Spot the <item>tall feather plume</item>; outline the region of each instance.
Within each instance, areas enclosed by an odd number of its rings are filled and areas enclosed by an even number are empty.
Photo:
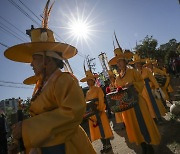
[[[51,10],[54,3],[54,1],[52,4],[48,10],[48,8],[50,1],[51,0],[48,0],[44,9],[44,13],[43,11],[44,16],[42,22],[42,28],[48,28],[48,21]]]
[[[113,39],[113,45],[115,51],[115,46],[114,41]]]
[[[118,47],[122,50],[121,46],[120,45],[116,36],[116,34],[114,30],[114,34]]]

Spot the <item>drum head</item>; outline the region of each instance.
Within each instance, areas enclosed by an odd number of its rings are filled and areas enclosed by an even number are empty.
[[[108,104],[110,107],[111,111],[115,113],[118,112],[122,112],[134,107],[138,102],[138,93],[134,87],[135,86],[131,86],[128,88],[124,88],[120,91],[117,91],[109,93],[106,95],[108,100]]]

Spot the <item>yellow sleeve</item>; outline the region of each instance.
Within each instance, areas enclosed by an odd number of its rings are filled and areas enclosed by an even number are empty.
[[[85,102],[84,98],[83,93],[80,87],[75,83],[71,77],[67,75],[63,77],[59,77],[53,85],[51,97],[46,98],[50,100],[48,101],[55,100],[57,107],[51,110],[35,116],[23,121],[22,130],[22,134],[25,146],[28,147],[41,147],[42,145],[46,145],[47,142],[51,140],[52,141],[58,134],[58,144],[65,143],[65,142],[75,131],[77,127],[81,122],[85,111]],[[44,103],[43,101],[39,102],[38,102],[40,105]],[[43,95],[43,91],[42,94],[40,95]]]
[[[153,72],[161,75],[165,75],[166,76],[167,75],[166,72],[163,71],[157,68],[153,68]]]
[[[153,85],[153,87],[157,88],[155,89],[159,88],[159,85],[157,81],[153,75],[153,73],[151,71],[147,70],[146,69],[148,76],[148,77],[150,80],[150,81]]]
[[[104,111],[106,107],[105,103],[104,102],[104,94],[101,88],[99,86],[98,91],[98,98],[99,100],[98,107],[97,107],[99,111]]]
[[[144,82],[142,78],[140,73],[134,69],[133,68],[133,72],[134,82],[133,83],[136,89],[139,93],[143,93],[142,92],[144,86]]]
[[[164,86],[165,87],[167,88],[169,86],[170,80],[170,76],[168,75],[166,75],[166,82]]]

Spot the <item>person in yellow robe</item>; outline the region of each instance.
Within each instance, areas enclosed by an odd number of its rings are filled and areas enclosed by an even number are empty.
[[[170,83],[170,75],[168,73],[166,68],[162,66],[160,67],[158,64],[157,60],[153,62],[152,61],[153,68],[157,68],[160,69],[155,71],[158,71],[159,74],[164,75],[165,75],[167,79],[164,87],[163,88],[163,89],[166,88],[166,92],[164,93],[168,92],[167,93],[166,99],[169,101],[171,101],[169,98],[170,93],[172,93],[174,91]]]
[[[145,85],[142,92],[142,95],[146,101],[147,104],[151,115],[153,119],[161,124],[163,122],[161,116],[165,116],[166,111],[167,112],[161,100],[157,98],[154,97],[152,92],[152,88],[156,90],[160,89],[159,88],[159,85],[156,80],[151,71],[143,66],[143,63],[146,61],[143,59],[141,59],[139,55],[135,54],[133,57],[133,61],[130,62],[130,64],[134,64],[136,69],[141,75],[142,79],[143,78]]]
[[[156,67],[153,67],[153,61],[152,61],[148,59],[146,60],[146,64],[143,66],[146,67],[155,75],[156,74],[158,74],[166,77],[166,81],[164,86],[161,86],[161,90],[162,88],[163,94],[166,96],[163,98],[165,101],[163,101],[164,106],[167,107],[166,101],[169,101],[170,101],[168,93],[168,88],[170,80],[170,79],[169,75],[165,72]]]
[[[128,59],[128,54],[122,53],[120,53],[117,55],[109,61],[110,66],[111,65],[117,65],[119,70],[119,75],[116,79],[116,86],[126,87],[127,88],[130,86],[134,86],[136,90],[138,93],[138,104],[136,105],[132,108],[128,110],[122,112],[123,121],[124,121],[126,128],[127,133],[129,140],[129,142],[134,142],[138,145],[140,145],[141,144],[143,152],[144,153],[154,153],[153,147],[150,145],[158,145],[160,142],[160,134],[157,127],[150,114],[146,103],[144,98],[142,96],[142,91],[144,87],[144,83],[142,78],[139,72],[132,68],[128,68],[126,59]]]
[[[86,94],[86,101],[89,101],[94,99],[98,99],[95,103],[97,104],[97,108],[98,112],[97,115],[94,115],[89,118],[89,124],[90,134],[91,140],[92,142],[96,140],[101,139],[102,145],[103,143],[103,148],[100,152],[102,153],[110,151],[112,148],[110,141],[110,138],[114,136],[113,135],[109,122],[109,120],[105,112],[106,106],[104,102],[104,94],[101,88],[96,86],[95,85],[95,78],[99,77],[97,76],[99,75],[93,75],[91,71],[86,71],[85,73],[86,75],[87,76],[80,80],[82,82],[87,82],[89,89]]]
[[[122,114],[121,112],[117,112],[119,113],[115,113],[115,115],[116,123],[120,124],[120,129],[124,129],[125,125],[123,121]],[[113,72],[110,73],[109,71],[110,80],[111,82],[110,87],[113,87],[115,90],[117,87],[115,84],[116,77],[113,73]],[[123,53],[123,50],[120,46],[118,48],[114,49],[114,56],[117,56]],[[128,60],[132,58],[133,54],[128,50],[125,50],[124,52],[126,53],[127,57]],[[116,66],[116,63],[112,62],[114,63],[111,62],[110,67],[115,66]],[[118,73],[117,67],[114,71],[116,72],[117,75]],[[114,76],[111,75],[113,74]]]
[[[63,59],[69,59],[77,54],[77,49],[71,45],[55,42],[54,36],[52,31],[48,29],[44,28],[30,29],[29,31],[32,42],[16,45],[7,49],[4,54],[8,59],[15,61],[27,63],[31,63],[31,66],[34,71],[35,76],[40,76],[41,80],[31,100],[31,104],[29,109],[31,117],[17,123],[13,125],[13,138],[17,140],[22,137],[25,148],[28,149],[26,153],[44,154],[54,154],[58,153],[65,154],[94,154],[96,153],[91,144],[91,143],[83,129],[80,126],[81,121],[82,121],[86,106],[83,93],[81,88],[74,79],[69,73],[62,72],[60,69],[63,68]]]
[[[115,86],[115,82],[116,78],[114,73],[110,70],[109,69],[108,73],[110,81],[109,88],[109,92],[107,89],[107,93],[110,92],[114,91],[118,88]],[[122,115],[119,111],[119,113],[115,113],[115,117],[116,123],[118,123],[120,127],[120,129],[124,129],[125,126],[124,125],[122,117]],[[115,103],[116,100],[109,100],[112,101]],[[113,126],[114,129],[117,129],[115,128],[117,127]]]

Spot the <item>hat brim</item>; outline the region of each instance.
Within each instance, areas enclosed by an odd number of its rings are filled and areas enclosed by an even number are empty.
[[[130,60],[132,58],[133,54],[134,53],[129,52],[127,53],[123,53],[119,55],[112,58],[108,63],[110,65],[116,65],[117,64],[117,60],[120,59],[125,59]]]
[[[146,62],[142,59],[139,60],[131,61],[127,64],[133,65],[132,64],[138,63],[142,63]]]
[[[80,80],[80,82],[86,82],[90,79],[94,80],[100,76],[98,75],[94,75],[90,77],[86,77]]]
[[[145,67],[149,65],[150,64],[152,64],[152,62],[149,62],[143,65]]]
[[[32,85],[37,83],[35,82],[37,82],[39,78],[38,77],[34,75],[34,76],[29,77],[24,80],[23,83],[27,85]]]
[[[63,58],[68,59],[76,55],[77,53],[77,49],[74,47],[70,45],[62,43],[56,42],[32,42],[30,43],[26,43],[13,46],[7,49],[4,53],[5,57],[6,57],[11,60],[19,62],[30,63],[32,62],[32,56],[34,53],[46,51],[50,51],[61,52]]]

